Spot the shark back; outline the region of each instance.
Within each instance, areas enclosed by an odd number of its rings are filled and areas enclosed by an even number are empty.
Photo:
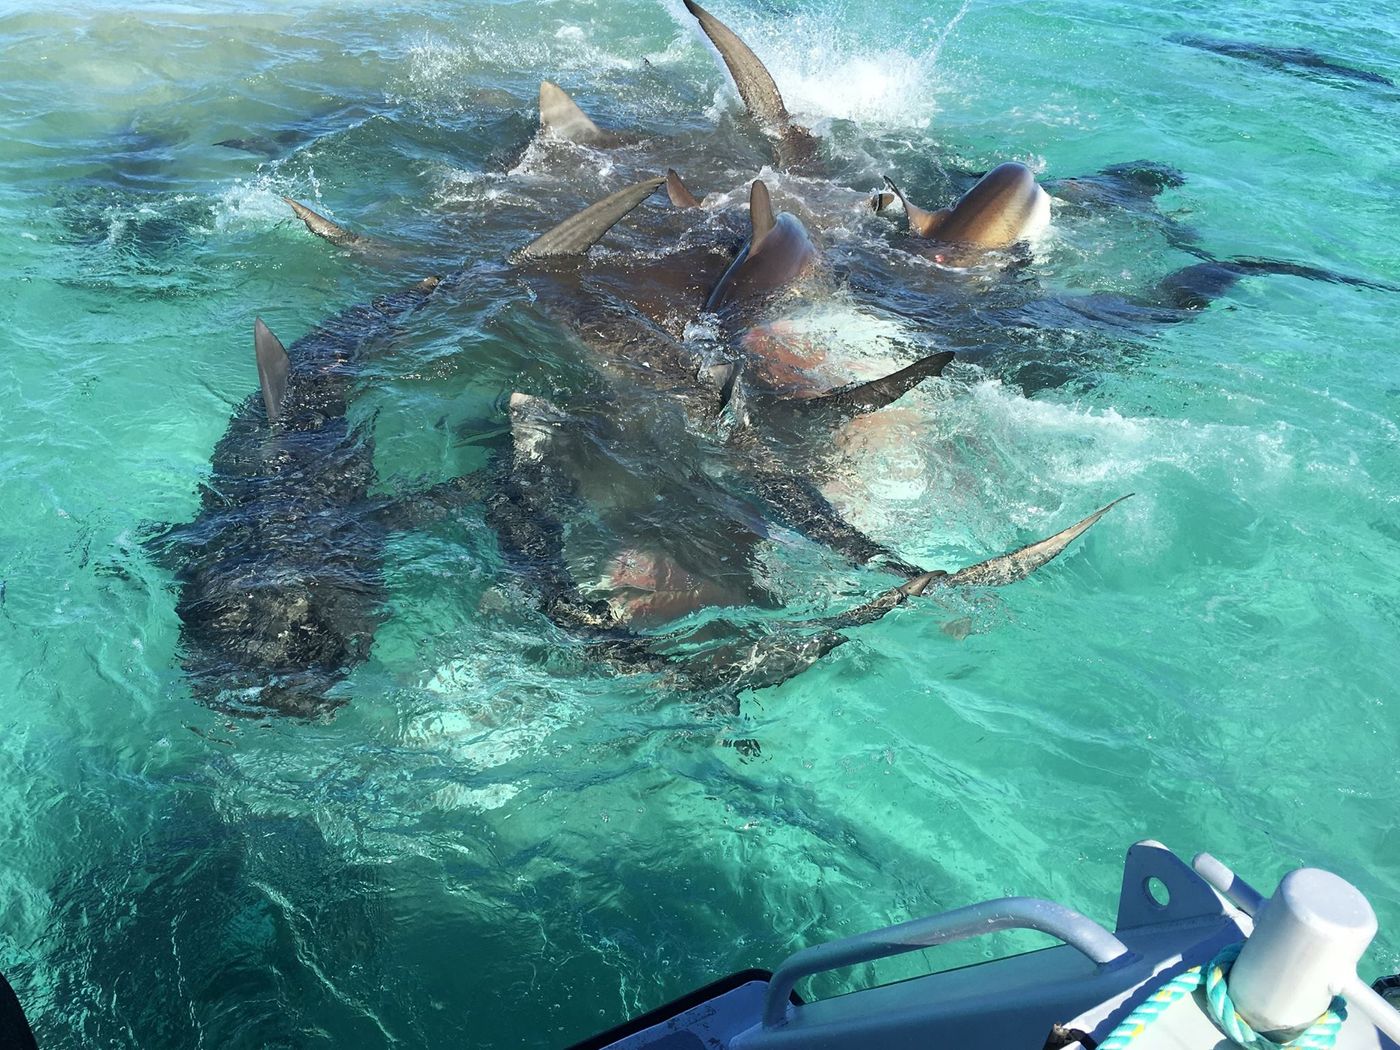
[[[752,185],[750,203],[751,235],[738,255],[712,291],[706,304],[706,310],[718,311],[739,303],[760,300],[786,288],[808,271],[817,258],[817,251],[803,223],[789,212],[774,213],[766,186],[760,179]]]
[[[1001,165],[989,172],[961,198],[925,235],[946,243],[963,244],[992,250],[1006,248],[1039,232],[1049,223],[1049,198],[1037,183],[1032,172],[1023,165],[1014,162]]]
[[[183,663],[198,698],[223,710],[315,716],[337,705],[326,693],[368,656],[382,603],[381,561],[385,530],[366,512],[375,478],[372,437],[351,424],[346,410],[363,352],[431,291],[430,284],[368,306],[347,309],[285,350],[260,320],[254,335],[262,389],[242,403],[216,447],[197,517],[153,542],[176,567],[180,586],[176,609],[182,623]]]

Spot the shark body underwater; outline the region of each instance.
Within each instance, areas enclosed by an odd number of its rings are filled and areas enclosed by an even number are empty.
[[[1040,333],[1078,326],[1110,346],[1126,334],[1139,336],[1192,319],[1246,277],[1278,275],[1394,292],[1395,286],[1305,263],[1256,257],[1217,257],[1196,243],[1196,233],[1155,209],[1156,197],[1183,184],[1183,175],[1165,164],[1139,161],[1108,165],[1096,174],[1041,182],[1027,166],[1006,162],[986,172],[951,171],[951,180],[963,193],[948,205],[933,211],[915,205],[886,177],[887,189],[869,200],[876,214],[904,213],[908,236],[895,238],[893,246],[937,265],[891,271],[885,252],[848,263],[842,277],[878,308],[888,299],[894,313],[907,316],[913,311],[966,360],[986,361],[1031,390],[1074,380],[1076,360],[1063,367],[1040,359]],[[1110,210],[1149,221],[1172,247],[1194,259],[1136,293],[1087,290],[1050,291],[1023,277],[1036,240],[1050,224],[1052,199],[1062,208],[1099,217]],[[749,124],[768,142],[776,170],[798,172],[807,185],[824,170],[822,138],[792,118],[774,78],[751,47],[718,18],[691,0],[684,3],[716,50],[741,99]],[[712,274],[694,283],[709,290],[704,309],[720,313],[735,333],[734,312],[751,322],[754,311],[729,304],[739,286],[752,281],[758,291],[781,289],[801,273],[810,272],[819,253],[803,223],[792,214],[778,213],[764,260],[757,266],[746,259],[767,231],[755,225],[718,284]],[[599,128],[564,91],[550,82],[540,93],[541,135],[602,151],[640,142],[639,137]],[[682,211],[708,207],[672,169],[666,186],[673,205]],[[995,295],[986,295],[989,271],[1017,275]]]
[[[373,441],[348,413],[359,356],[432,292],[434,281],[338,316],[285,352],[259,321],[255,343],[263,392],[240,408],[218,448],[198,518],[163,535],[155,545],[179,570],[185,667],[198,697],[221,708],[315,715],[335,705],[334,689],[367,654],[383,612],[382,556],[389,530],[414,523],[413,508],[483,506],[510,572],[528,584],[540,611],[615,666],[659,671],[684,688],[725,693],[777,684],[810,667],[862,627],[940,586],[998,586],[1021,580],[1056,557],[1126,496],[1120,496],[1053,535],[959,570],[926,570],[854,528],[820,493],[820,459],[834,427],[887,406],[944,370],[954,353],[929,353],[873,382],[836,384],[781,375],[781,362],[753,335],[783,299],[824,267],[820,245],[797,214],[775,208],[766,180],[750,182],[744,228],[696,195],[673,169],[607,195],[515,251],[510,268],[535,301],[580,344],[607,394],[591,403],[567,403],[513,384],[500,392],[504,422],[486,468],[398,501],[374,496]],[[899,205],[909,223],[908,251],[960,265],[1020,249],[1049,223],[1050,197],[1024,165],[1006,164],[975,178],[962,198],[937,212],[915,207],[893,183],[872,201],[877,212]],[[761,565],[776,523],[896,581],[838,613],[786,619]],[[732,76],[753,126],[769,141],[778,169],[820,172],[822,140],[791,117],[769,72],[745,42],[692,0],[684,0]],[[698,239],[686,249],[638,258],[624,251],[595,264],[588,250],[664,185],[677,213],[697,213],[734,248]],[[1165,282],[1170,311],[1151,298],[1102,308],[1158,322],[1181,319],[1246,274],[1279,272],[1373,286],[1317,269],[1262,260],[1215,260],[1196,250],[1199,261]],[[1172,170],[1139,162],[1056,186],[1062,200],[1148,212],[1157,193],[1181,181]],[[540,91],[541,136],[593,150],[644,149],[641,137],[600,127],[558,86],[546,81]],[[287,200],[308,230],[338,247],[389,263],[394,251]],[[720,353],[692,346],[687,325],[706,316],[718,322]],[[996,341],[962,316],[946,346]],[[957,282],[939,278],[935,295]]]
[[[368,656],[383,611],[382,554],[387,532],[395,525],[395,503],[370,495],[376,479],[373,436],[348,415],[362,361],[405,315],[423,305],[439,282],[430,278],[409,289],[334,316],[287,349],[259,318],[254,324],[254,348],[261,390],[243,401],[215,449],[196,518],[149,541],[160,560],[174,569],[179,586],[176,610],[182,625],[183,664],[197,698],[218,709],[313,716],[338,705],[330,690]]]

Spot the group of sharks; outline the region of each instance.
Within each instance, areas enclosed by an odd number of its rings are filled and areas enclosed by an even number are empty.
[[[184,666],[198,698],[220,710],[314,717],[344,702],[339,684],[367,657],[385,612],[384,553],[391,532],[480,515],[495,532],[505,564],[541,612],[609,666],[653,673],[685,690],[735,700],[741,690],[773,686],[807,669],[865,625],[938,587],[1003,585],[1021,580],[1059,555],[1126,495],[1042,540],[955,571],[926,570],[853,526],[822,490],[823,458],[835,432],[941,375],[956,351],[930,353],[871,382],[836,382],[760,333],[782,299],[822,270],[822,252],[799,215],[776,208],[764,179],[748,185],[746,217],[726,208],[729,197],[699,198],[673,168],[599,199],[514,252],[509,265],[581,348],[604,393],[565,404],[525,389],[502,390],[499,437],[486,468],[404,496],[378,494],[372,434],[349,415],[361,368],[413,313],[461,284],[462,277],[431,278],[333,317],[287,347],[258,319],[253,329],[260,390],[238,409],[217,448],[196,518],[163,532],[152,544],[177,572]],[[945,281],[967,267],[1015,269],[1050,221],[1050,196],[1025,164],[1005,163],[981,175],[954,204],[934,211],[918,207],[889,179],[867,206],[881,216],[905,216],[907,251],[921,253]],[[763,558],[779,527],[891,579],[869,599],[825,616],[785,619]],[[731,74],[749,120],[771,145],[775,169],[820,173],[824,143],[790,116],[772,75],[742,38],[692,0],[684,2]],[[732,222],[738,243],[699,243],[643,263],[649,295],[628,295],[636,272],[583,258],[610,230],[663,186],[674,209]],[[1202,258],[1137,300],[1083,297],[1096,311],[1133,311],[1158,321],[1179,320],[1249,273],[1276,272],[1368,285],[1324,270],[1266,260],[1217,260]],[[540,137],[601,151],[627,147],[635,137],[600,127],[559,87],[546,81],[540,89]],[[1061,184],[1058,195],[1140,205],[1180,179],[1163,167],[1136,163]],[[342,248],[376,254],[381,245],[288,198],[309,231]],[[718,335],[699,349],[686,333],[702,317]]]

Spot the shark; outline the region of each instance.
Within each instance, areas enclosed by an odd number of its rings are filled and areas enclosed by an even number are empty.
[[[517,264],[557,278],[566,262],[563,302],[574,306],[574,327],[607,368],[617,351],[640,356],[641,381],[613,389],[614,403],[599,408],[557,404],[545,396],[514,391],[508,399],[510,445],[501,458],[487,516],[507,555],[535,585],[541,609],[557,623],[589,637],[615,663],[658,670],[691,688],[753,688],[783,682],[844,642],[849,630],[867,625],[932,587],[1012,584],[1054,559],[1110,509],[1111,503],[1064,530],[1003,555],[953,571],[930,571],[910,563],[847,524],[812,484],[798,451],[808,436],[892,403],[919,384],[940,374],[954,355],[933,354],[879,379],[797,398],[741,388],[738,365],[723,366],[704,383],[702,365],[680,344],[625,309],[605,320],[578,304],[592,299],[577,282],[582,259],[613,225],[664,184],[655,176],[610,195],[541,235],[513,255]],[[855,563],[905,577],[903,583],[836,617],[769,624],[760,635],[724,620],[679,639],[667,633],[674,624],[718,609],[773,610],[779,604],[765,581],[761,555],[774,544],[769,520],[775,517]],[[750,196],[755,219],[748,253],[741,252],[727,272],[761,258],[752,245],[777,228],[763,189]],[[711,424],[724,412],[743,415],[729,432],[719,436]]]
[[[504,469],[507,498],[496,506],[498,526],[506,503],[511,507],[511,537],[530,536],[529,550],[551,552],[552,568],[535,582],[549,581],[540,605],[559,624],[585,633],[615,665],[662,672],[673,682],[689,689],[733,691],[774,687],[805,671],[849,639],[851,630],[869,626],[903,605],[938,588],[1002,586],[1020,581],[1053,560],[1128,495],[1117,499],[1049,536],[957,570],[922,570],[871,599],[836,614],[808,619],[698,617],[698,624],[675,631],[676,624],[710,610],[781,608],[762,578],[759,555],[774,542],[761,505],[734,496],[702,469],[694,448],[670,429],[660,447],[639,428],[636,412],[626,421],[608,409],[566,410],[543,397],[515,392],[508,399],[511,442]]]
[[[1395,88],[1394,80],[1372,71],[1344,64],[1305,47],[1288,47],[1217,38],[1199,34],[1176,34],[1166,38],[1171,42],[1192,48],[1255,63],[1279,71],[1319,80],[1340,80]]]
[[[415,499],[376,496],[372,433],[349,416],[358,373],[368,354],[433,295],[440,282],[436,276],[368,304],[343,310],[286,347],[259,317],[253,323],[253,349],[260,389],[241,403],[212,453],[210,475],[202,487],[198,513],[191,522],[168,528],[147,542],[161,563],[173,569],[178,589],[176,611],[181,623],[181,663],[198,700],[227,712],[319,717],[343,703],[333,688],[368,657],[383,611],[384,589],[381,573],[385,542],[391,531],[414,521]],[[461,487],[454,480],[439,487],[443,494]]]
[[[708,363],[641,310],[589,283],[588,253],[612,228],[666,184],[673,199],[682,185],[674,172],[629,185],[584,208],[512,253],[510,261],[550,311],[589,349],[593,366],[609,379],[615,405],[604,415],[517,390],[508,401],[510,444],[493,469],[484,503],[508,564],[532,584],[542,611],[556,623],[589,638],[614,661],[656,668],[693,685],[784,680],[834,648],[852,627],[864,626],[934,586],[1015,582],[1054,558],[1108,510],[1009,554],[953,572],[933,572],[912,563],[852,527],[829,503],[811,477],[813,436],[893,403],[920,383],[940,375],[954,354],[934,353],[876,380],[790,396],[762,382],[746,382],[743,357]],[[744,630],[728,631],[698,659],[671,660],[649,634],[711,609],[771,609],[776,601],[762,581],[759,553],[771,546],[769,519],[776,519],[857,564],[905,578],[896,588],[838,618],[785,624],[756,657]],[[704,296],[704,305],[721,315],[743,316],[802,277],[816,261],[816,249],[798,218],[775,210],[763,180],[750,186],[748,237]],[[673,282],[632,274],[631,293],[666,295]],[[798,660],[787,639],[802,638]],[[673,420],[658,438],[656,419]]]

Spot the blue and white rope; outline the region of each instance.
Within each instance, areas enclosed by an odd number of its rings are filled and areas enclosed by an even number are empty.
[[[1229,971],[1240,950],[1240,944],[1235,944],[1222,949],[1204,970],[1199,965],[1180,974],[1151,994],[1130,1013],[1099,1046],[1101,1050],[1124,1050],[1172,1005],[1204,984],[1207,1011],[1218,1028],[1234,1043],[1245,1050],[1332,1050],[1346,1015],[1344,999],[1334,998],[1328,1010],[1305,1031],[1290,1041],[1278,1043],[1254,1031],[1237,1012],[1229,995],[1227,979]]]

